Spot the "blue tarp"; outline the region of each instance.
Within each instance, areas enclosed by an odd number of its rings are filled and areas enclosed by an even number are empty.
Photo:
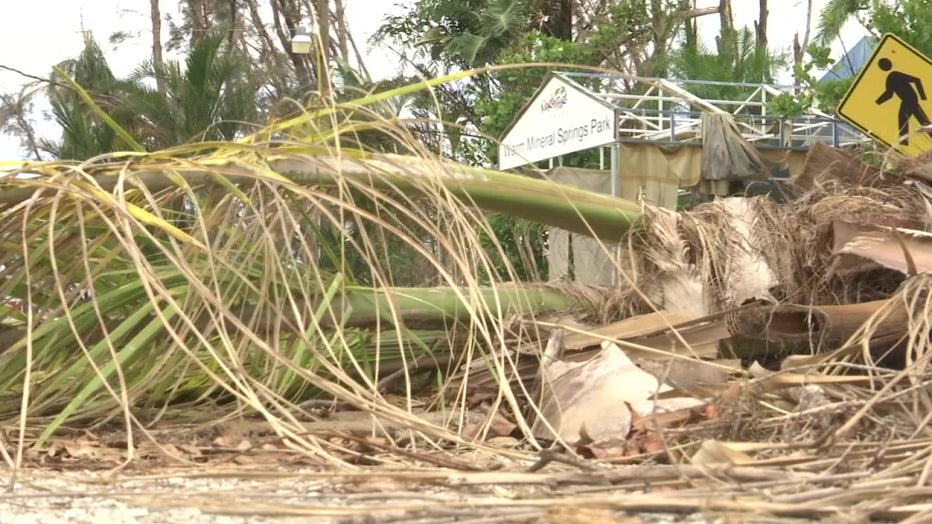
[[[823,82],[829,80],[840,80],[850,78],[858,74],[868,61],[876,45],[876,41],[871,36],[865,36],[840,59],[835,63],[833,67],[820,78],[818,82]]]

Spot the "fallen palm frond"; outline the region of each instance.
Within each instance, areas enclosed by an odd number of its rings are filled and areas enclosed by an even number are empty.
[[[641,215],[635,204],[515,175],[442,163],[427,153],[399,126],[368,113],[370,121],[334,128],[305,116],[287,130],[307,142],[250,140],[234,144],[200,144],[152,154],[116,155],[84,162],[32,163],[0,179],[2,276],[0,295],[23,301],[23,311],[9,311],[0,349],[0,420],[7,427],[19,426],[19,458],[26,442],[41,446],[70,423],[102,427],[120,418],[130,435],[208,405],[226,406],[226,414],[259,414],[297,449],[312,455],[333,458],[332,449],[296,425],[306,399],[323,398],[369,412],[448,442],[464,440],[454,429],[410,414],[414,389],[440,385],[458,364],[505,342],[504,319],[586,307],[587,295],[562,286],[480,283],[478,275],[500,275],[502,249],[490,251],[479,239],[491,229],[477,208],[510,212],[588,234],[619,238]],[[362,129],[383,129],[413,156],[377,154],[344,146]],[[456,420],[467,406],[453,392],[436,398],[449,421]],[[433,384],[415,384],[412,375],[418,366],[439,374]],[[401,406],[386,401],[388,387],[409,399]],[[520,418],[517,398],[506,393],[502,398]],[[360,117],[360,106],[354,103],[349,112]],[[39,433],[26,429],[41,423]]]

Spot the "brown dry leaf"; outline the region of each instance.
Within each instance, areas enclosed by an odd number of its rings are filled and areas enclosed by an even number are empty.
[[[698,405],[693,407],[685,408],[673,411],[661,412],[656,412],[647,416],[635,416],[632,426],[632,431],[655,430],[675,426],[679,426],[705,419],[705,415],[707,411],[707,405]]]
[[[866,164],[859,155],[845,150],[833,147],[825,143],[816,141],[811,145],[802,170],[794,174],[790,180],[791,184],[801,190],[807,191],[816,186],[836,182],[848,187],[867,185],[881,174],[881,170],[874,166]]]
[[[488,415],[483,415],[484,420],[477,420],[474,422],[465,424],[462,431],[465,436],[472,439],[478,438],[480,435],[484,435],[486,439],[489,439],[511,435],[518,426],[512,422],[499,412],[495,412],[492,416],[490,421]]]
[[[186,452],[174,445],[169,443],[167,443],[162,446],[163,452],[174,458],[182,458],[185,456]]]
[[[518,426],[505,417],[500,413],[495,413],[492,418],[489,424],[489,429],[488,438],[506,437],[512,434]]]
[[[837,256],[831,271],[849,271],[862,269],[867,260],[885,267],[896,270],[908,275],[932,272],[932,233],[911,229],[855,224],[835,219],[833,223],[834,240],[832,254]]]
[[[537,438],[553,438],[552,430],[546,425],[548,421],[559,437],[571,445],[579,442],[584,431],[594,442],[623,441],[631,429],[633,420],[632,412],[642,415],[654,414],[659,410],[671,411],[702,405],[702,401],[692,398],[666,399],[655,403],[652,397],[658,392],[670,390],[669,386],[660,383],[655,376],[642,370],[615,344],[604,343],[602,351],[594,359],[581,363],[556,362],[542,366],[543,384],[540,407],[541,417],[534,422],[532,430]]]
[[[61,442],[55,441],[50,444],[44,454],[50,458],[60,457],[65,451],[65,447]]]
[[[383,449],[389,447],[392,443],[388,438],[384,437],[379,437],[369,436],[362,439],[365,443],[369,444],[379,449]]]
[[[592,458],[599,460],[609,460],[614,458],[626,456],[627,450],[623,447],[603,447],[592,443],[579,447],[577,451],[585,457],[584,451],[591,455]]]
[[[231,460],[238,465],[277,465],[283,457],[283,454],[278,452],[268,452],[266,453],[244,453],[238,455]]]
[[[726,464],[737,465],[753,463],[755,459],[728,443],[716,440],[706,440],[702,442],[700,449],[693,456],[691,460],[693,464],[699,465],[702,464]]]
[[[110,462],[122,462],[126,449],[120,448],[101,447],[96,440],[82,439],[76,441],[66,441],[62,443],[63,453],[59,456],[73,460],[86,460]]]
[[[661,436],[657,431],[640,429],[633,434],[629,438],[624,456],[636,456],[646,454],[661,452],[665,450],[666,446]]]
[[[149,440],[144,440],[135,446],[134,455],[140,458],[151,458],[160,457],[164,452],[153,442]],[[165,446],[166,450],[167,446]]]
[[[62,441],[61,445],[66,454],[71,458],[90,458],[99,454],[101,449],[99,441],[95,439],[90,439],[83,437],[69,441]]]
[[[736,315],[735,323],[737,331],[744,337],[755,340],[795,343],[809,343],[817,345],[832,345],[843,342],[848,339],[868,322],[872,322],[871,337],[875,339],[906,332],[910,316],[909,310],[902,303],[891,298],[860,303],[833,305],[817,305],[785,304],[749,308]]]

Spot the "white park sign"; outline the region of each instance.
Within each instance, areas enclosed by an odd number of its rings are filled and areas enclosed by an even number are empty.
[[[508,169],[534,162],[613,143],[616,137],[616,121],[614,108],[586,93],[584,88],[558,74],[552,74],[503,135],[499,152],[499,169]]]

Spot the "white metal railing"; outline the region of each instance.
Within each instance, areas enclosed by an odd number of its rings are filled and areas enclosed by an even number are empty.
[[[768,84],[690,80],[675,80],[570,72],[560,73],[589,89],[591,95],[607,102],[616,107],[619,115],[619,139],[629,141],[687,142],[700,139],[701,113],[731,114],[747,140],[763,146],[785,149],[804,149],[816,142],[829,142],[836,146],[863,142],[867,138],[856,130],[833,117],[817,111],[790,118],[769,113],[770,102],[777,96],[794,93],[794,87]],[[736,95],[730,98],[700,96],[702,91],[714,91],[718,93],[731,91]]]

